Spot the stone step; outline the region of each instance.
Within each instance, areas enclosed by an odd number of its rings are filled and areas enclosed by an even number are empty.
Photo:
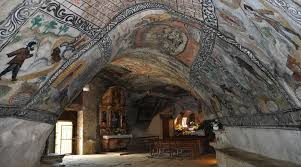
[[[66,154],[50,154],[46,156],[42,156],[41,159],[41,164],[45,165],[48,164],[46,165],[57,166],[55,167],[60,166],[61,161],[62,162],[65,155]]]

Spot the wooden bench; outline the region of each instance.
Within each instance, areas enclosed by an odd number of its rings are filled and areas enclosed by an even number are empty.
[[[151,149],[150,150],[151,155],[154,156],[159,156],[163,153],[169,153],[169,154],[170,157],[181,156],[179,155],[185,152],[189,152],[191,156],[192,159],[196,158],[198,155],[202,153],[202,143],[200,139],[192,139],[184,138],[186,139],[178,138],[170,138],[168,139],[155,141]]]
[[[143,152],[152,152],[152,148],[154,147],[154,142],[159,140],[159,136],[145,136],[141,137],[136,137],[132,138],[131,142],[128,148],[128,151],[133,152],[137,152],[135,153],[140,152],[138,153]]]

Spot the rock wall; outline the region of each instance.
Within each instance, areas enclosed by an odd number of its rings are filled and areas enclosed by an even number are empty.
[[[1,156],[0,161],[1,166],[16,167],[22,167],[39,166],[40,158],[44,149],[46,141],[49,135],[53,128],[53,126],[45,123],[40,123],[29,121],[12,118],[0,118],[0,152]]]
[[[300,153],[301,143],[300,139],[301,135],[301,132],[297,130],[274,129],[268,128],[256,128],[230,127],[226,127],[223,131],[216,133],[217,137],[217,143],[212,145],[217,149],[229,148],[233,147],[250,152],[258,154],[275,159],[283,160],[292,162],[297,164],[301,164],[301,160]]]

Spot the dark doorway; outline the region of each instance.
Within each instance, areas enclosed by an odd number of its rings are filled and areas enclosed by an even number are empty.
[[[163,139],[169,138],[170,137],[169,130],[169,118],[162,118],[162,125]]]

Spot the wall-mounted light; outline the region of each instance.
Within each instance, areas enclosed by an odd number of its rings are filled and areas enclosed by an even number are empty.
[[[89,91],[90,89],[89,85],[85,85],[83,88],[83,91]]]
[[[186,127],[184,128],[188,127],[187,124],[187,117],[183,117],[182,120],[182,127]]]

